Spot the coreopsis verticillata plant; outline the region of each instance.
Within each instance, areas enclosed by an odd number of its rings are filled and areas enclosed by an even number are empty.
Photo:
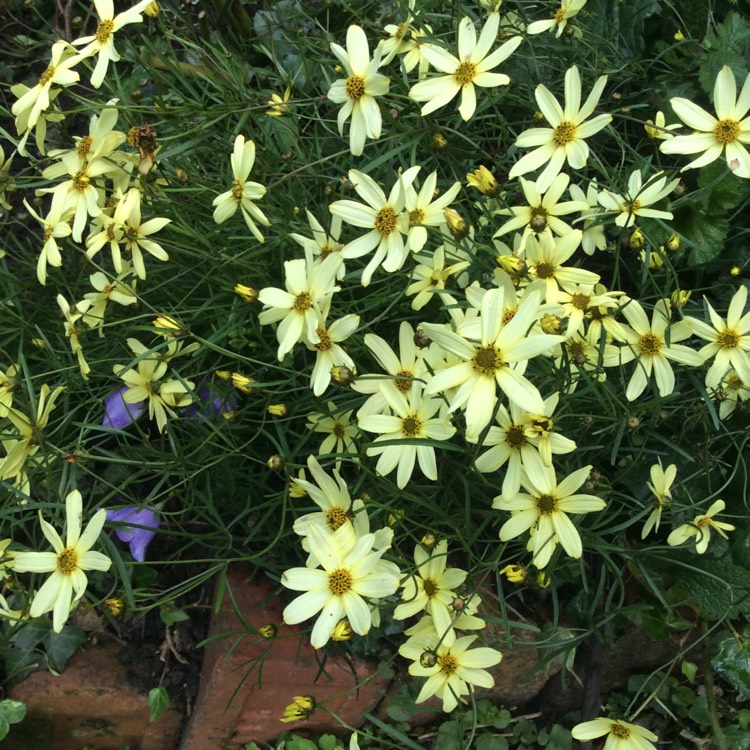
[[[6,161],[5,152],[0,145],[0,206],[7,211],[12,211],[12,206],[7,200],[8,193],[14,192],[16,188],[14,179],[10,176],[10,169],[16,152],[11,153]],[[5,252],[2,248],[0,257],[4,257]]]
[[[650,481],[648,486],[654,496],[653,509],[646,521],[640,538],[645,539],[652,529],[658,532],[664,507],[671,502],[671,487],[676,478],[677,468],[675,464],[669,465],[665,470],[660,461],[656,464],[652,465],[650,471]]]
[[[577,67],[573,66],[565,74],[565,105],[562,109],[557,100],[543,84],[536,86],[535,95],[538,106],[552,128],[533,128],[520,134],[514,144],[521,148],[535,148],[523,156],[511,169],[509,175],[511,179],[547,165],[537,179],[537,189],[542,192],[547,190],[566,162],[575,170],[583,169],[586,164],[590,151],[585,139],[602,130],[613,119],[610,114],[602,114],[589,119],[597,105],[607,81],[607,76],[601,76],[595,84],[585,103],[581,106],[581,82]]]
[[[125,167],[133,163],[134,155],[116,151],[125,141],[127,137],[124,132],[114,130],[119,116],[119,112],[116,106],[118,99],[111,99],[98,115],[93,115],[90,120],[88,136],[73,136],[74,148],[70,149],[56,149],[49,152],[51,158],[60,159],[70,153],[75,153],[78,157],[81,167],[88,161],[93,161],[98,158],[107,158]],[[65,173],[59,165],[53,165],[44,172],[48,178],[55,179]]]
[[[62,158],[61,163],[69,178],[55,186],[38,190],[39,194],[52,193],[52,201],[49,214],[53,216],[61,216],[69,212],[73,214],[72,237],[77,243],[81,241],[87,218],[96,217],[101,213],[104,200],[104,189],[97,184],[97,178],[110,174],[115,169],[121,169],[104,159],[97,159],[81,167],[79,158],[75,152],[70,152]]]
[[[604,342],[589,329],[584,335],[577,333],[566,337],[565,342],[555,349],[553,353],[555,364],[560,370],[567,382],[564,392],[569,393],[574,393],[580,382],[590,383],[594,380],[601,383],[607,379],[603,369],[620,365],[620,349],[614,345]]]
[[[582,238],[582,230],[573,230],[561,237],[554,237],[551,231],[529,235],[526,245],[524,257],[530,277],[544,283],[545,287],[545,298],[548,303],[556,303],[560,290],[572,289],[579,284],[595,285],[600,281],[600,275],[582,268],[563,265],[570,259],[580,245]]]
[[[401,393],[391,381],[384,381],[379,390],[394,414],[370,414],[358,418],[359,429],[379,435],[365,450],[367,456],[379,456],[375,471],[384,476],[397,469],[397,486],[402,490],[410,480],[416,463],[428,479],[438,480],[434,446],[413,444],[414,439],[423,439],[439,441],[448,440],[454,435],[456,430],[445,415],[435,416],[439,411],[443,412],[444,402],[441,398],[424,397],[423,393],[424,385],[415,379],[408,394]],[[392,444],[385,446],[378,445],[384,441]]]
[[[125,252],[129,254],[136,275],[142,279],[146,279],[146,273],[143,252],[145,251],[153,257],[161,261],[166,261],[170,258],[167,253],[151,236],[162,229],[173,220],[166,218],[153,218],[143,223],[141,217],[141,191],[133,187],[128,193],[125,201],[132,202],[129,210],[124,212],[127,217],[123,228],[124,234],[123,239]],[[123,274],[124,268],[123,260],[113,257],[115,271],[119,274]]]
[[[152,507],[126,507],[115,510],[106,510],[106,520],[120,522],[123,526],[115,529],[115,533],[119,540],[128,544],[133,559],[139,562],[144,562],[147,547],[155,537],[160,525],[160,517]]]
[[[471,644],[477,639],[476,635],[457,637],[451,629],[447,634],[428,635],[411,639],[399,648],[399,654],[413,662],[409,667],[409,675],[427,678],[415,702],[422,702],[434,695],[441,699],[443,711],[448,713],[454,710],[463,696],[467,696],[474,687],[488,688],[494,686],[494,678],[485,668],[498,664],[502,658],[502,654],[494,649],[483,647],[471,649]]]
[[[500,541],[508,541],[528,531],[531,535],[529,548],[533,555],[532,563],[541,570],[548,564],[558,542],[570,557],[577,559],[581,557],[583,549],[579,532],[567,514],[581,514],[600,511],[606,506],[604,500],[592,495],[577,492],[590,475],[592,466],[583,467],[558,482],[554,468],[543,464],[541,459],[536,460],[532,453],[528,455],[530,465],[533,461],[536,466],[526,465],[521,484],[528,494],[519,493],[511,497],[500,495],[493,499],[493,508],[512,512],[512,516],[500,529]]]
[[[658,741],[659,737],[643,727],[620,720],[615,720],[607,718],[598,718],[591,721],[580,723],[573,728],[571,733],[574,738],[580,741],[587,741],[607,735],[603,750],[657,750],[653,743]]]
[[[271,99],[267,101],[268,108],[265,112],[266,115],[272,117],[282,117],[287,114],[290,108],[289,101],[291,94],[291,87],[287,86],[282,97],[281,95],[274,93],[271,95]]]
[[[420,310],[432,300],[439,299],[440,294],[435,293],[444,289],[449,278],[459,274],[472,264],[468,261],[461,261],[451,264],[446,263],[445,252],[445,245],[440,245],[433,253],[431,257],[422,255],[415,256],[416,261],[421,261],[414,269],[412,273],[412,282],[405,291],[405,297],[416,295],[411,304],[412,310]]]
[[[636,365],[626,392],[626,397],[630,402],[642,394],[653,372],[659,393],[662,397],[672,393],[675,385],[675,376],[669,361],[672,360],[688,366],[698,367],[705,361],[702,355],[689,347],[676,343],[690,337],[693,329],[690,321],[682,320],[670,325],[670,301],[665,299],[659,300],[654,307],[651,324],[639,302],[633,299],[628,299],[621,309],[630,326],[621,326],[627,345],[620,349],[620,362],[624,364],[635,359]]]
[[[624,293],[619,291],[609,292],[600,284],[578,284],[568,287],[568,291],[558,290],[556,302],[562,307],[562,317],[567,319],[565,335],[568,339],[577,333],[584,333],[587,321],[600,314],[600,310],[617,310],[619,306],[619,299]]]
[[[141,13],[151,4],[152,0],[142,0],[127,10],[115,15],[114,11],[113,0],[93,0],[99,18],[95,34],[82,37],[73,41],[73,45],[84,47],[79,53],[80,58],[85,58],[97,55],[97,60],[89,83],[95,88],[99,88],[104,80],[110,61],[117,62],[121,58],[114,45],[114,34],[126,25],[143,22]]]
[[[27,495],[30,486],[26,470],[29,461],[40,449],[40,443],[51,412],[56,406],[56,402],[64,389],[61,385],[51,392],[48,384],[42,384],[39,394],[35,414],[30,417],[14,408],[9,408],[5,415],[15,427],[20,438],[16,439],[12,433],[5,433],[2,441],[6,454],[0,463],[0,480],[14,480],[14,485]]]
[[[77,303],[72,306],[66,300],[63,295],[57,295],[57,303],[64,317],[64,324],[65,334],[69,340],[72,352],[77,356],[82,379],[88,380],[90,368],[85,358],[79,336],[79,330],[77,325],[89,308],[92,303],[88,300],[84,300]]]
[[[319,322],[323,319],[331,296],[341,288],[334,284],[340,265],[343,261],[341,254],[330,255],[321,262],[314,261],[311,253],[306,251],[305,258],[284,261],[286,290],[270,287],[259,290],[258,299],[265,306],[258,318],[262,325],[278,322],[277,339],[279,344],[278,355],[279,362],[300,341],[313,345],[320,343],[321,339],[318,333]]]
[[[13,403],[13,395],[18,383],[18,369],[16,365],[10,365],[5,372],[0,369],[0,417],[6,417]]]
[[[718,388],[713,391],[712,397],[719,402],[719,414],[721,419],[726,419],[732,414],[740,403],[745,401],[750,400],[750,381],[746,384],[735,370],[731,370],[723,379]]]
[[[284,623],[297,624],[320,613],[312,629],[311,644],[314,648],[321,648],[328,642],[334,629],[341,619],[346,617],[355,633],[366,636],[372,626],[372,612],[368,603],[394,594],[398,587],[401,574],[397,565],[381,559],[386,548],[376,549],[376,535],[371,533],[358,537],[352,524],[344,523],[334,533],[314,524],[309,526],[307,539],[314,559],[323,569],[306,567],[289,569],[282,574],[281,582],[286,588],[305,592],[287,605],[283,612]]]
[[[596,180],[592,180],[588,185],[586,193],[577,185],[570,185],[570,195],[574,200],[588,203],[588,207],[582,211],[579,221],[583,232],[582,243],[582,249],[589,256],[594,254],[597,250],[602,251],[607,248],[607,241],[603,219],[604,211],[598,206],[598,186]]]
[[[735,77],[730,67],[726,65],[718,72],[714,88],[714,105],[717,117],[688,100],[680,97],[671,98],[670,103],[676,115],[695,132],[689,135],[677,135],[663,140],[659,147],[661,152],[667,154],[692,154],[704,152],[690,163],[681,170],[703,167],[717,159],[724,153],[729,169],[739,177],[750,178],[750,155],[744,144],[750,143],[750,117],[746,117],[750,104],[750,73],[746,78],[738,98]]]
[[[736,291],[729,305],[726,321],[719,316],[709,302],[705,300],[712,326],[693,317],[685,318],[692,327],[693,334],[709,343],[702,347],[698,353],[705,359],[715,358],[706,374],[705,383],[707,388],[717,388],[730,369],[734,369],[743,382],[750,383],[750,312],[744,314],[748,293],[747,286],[742,285]]]
[[[254,202],[265,196],[266,188],[261,184],[247,179],[255,161],[255,143],[251,140],[246,142],[244,136],[240,134],[235,139],[233,152],[230,158],[233,176],[232,189],[216,197],[213,201],[214,210],[213,217],[217,224],[225,223],[239,208],[247,226],[257,241],[261,243],[265,241],[255,222],[259,223],[264,226],[270,226],[270,221]]]
[[[417,102],[428,102],[421,108],[421,115],[426,115],[448,104],[460,91],[461,97],[459,111],[463,120],[468,121],[476,110],[476,93],[475,86],[492,87],[508,85],[510,81],[508,75],[490,72],[510,56],[518,47],[523,39],[519,36],[512,37],[493,52],[489,53],[497,38],[500,16],[496,12],[489,15],[478,39],[474,25],[469,17],[464,17],[458,25],[458,57],[435,45],[426,43],[422,45],[421,51],[432,67],[445,75],[427,79],[416,84],[409,90],[409,96]]]
[[[530,329],[539,317],[543,290],[542,285],[532,284],[526,291],[514,316],[505,324],[502,313],[504,296],[500,289],[489,289],[482,298],[480,318],[480,342],[474,343],[440,325],[425,323],[421,325],[429,337],[462,361],[436,373],[427,384],[425,394],[430,395],[444,392],[452,387],[458,389],[450,401],[449,412],[465,407],[466,415],[466,434],[469,439],[476,437],[489,422],[497,400],[497,389],[503,390],[510,402],[531,413],[541,413],[545,410],[543,400],[538,390],[523,374],[527,361],[547,351],[555,344],[563,340],[562,336],[530,333]]]
[[[29,613],[31,617],[38,617],[48,612],[53,611],[53,631],[60,633],[70,614],[71,609],[82,597],[86,590],[88,583],[86,572],[92,570],[104,572],[110,568],[111,560],[102,553],[91,550],[102,530],[106,517],[106,511],[101,509],[95,513],[82,533],[82,497],[77,489],[66,496],[66,539],[64,544],[56,529],[39,514],[40,522],[44,535],[53,548],[54,552],[14,552],[14,564],[16,572],[52,573],[35,595]]]
[[[452,618],[455,613],[451,606],[457,596],[456,590],[466,581],[467,572],[457,568],[447,568],[447,540],[442,539],[430,551],[420,544],[415,546],[414,557],[416,568],[415,574],[405,574],[402,583],[401,602],[395,609],[393,617],[398,620],[405,619],[423,611],[432,617],[435,629],[440,634],[452,627]]]
[[[339,344],[349,338],[359,327],[360,317],[352,314],[343,317],[328,325],[323,322],[328,312],[326,304],[323,317],[316,330],[319,339],[317,343],[304,342],[309,350],[316,352],[316,360],[311,376],[310,384],[314,394],[318,396],[322,395],[330,384],[332,377],[331,373],[333,368],[341,366],[349,368],[352,372],[356,374],[356,367],[354,362],[347,352]]]
[[[307,429],[326,436],[318,449],[318,455],[322,455],[335,453],[340,456],[346,454],[352,456],[353,462],[359,462],[355,441],[361,436],[361,432],[355,423],[351,422],[351,417],[353,410],[339,412],[333,402],[327,402],[328,414],[317,412],[308,415]],[[341,459],[340,457],[336,459],[336,467],[340,469]]]
[[[527,28],[527,33],[531,35],[542,33],[546,31],[555,31],[555,35],[559,38],[568,26],[568,21],[577,15],[585,5],[588,0],[561,0],[560,7],[556,10],[552,19],[541,20],[530,23]],[[574,36],[581,37],[581,32],[571,24],[570,28]]]
[[[473,172],[466,174],[467,184],[479,190],[482,194],[493,198],[500,190],[500,186],[492,172],[483,165],[481,165]]]
[[[446,225],[444,211],[455,198],[461,188],[461,184],[457,181],[447,190],[436,197],[437,172],[433,172],[427,178],[418,193],[414,188],[411,180],[404,180],[405,192],[405,208],[409,216],[409,227],[406,244],[411,253],[417,253],[424,247],[428,236],[426,227],[431,226],[438,227]],[[416,172],[421,168],[415,167]]]
[[[490,448],[476,458],[474,464],[477,470],[483,473],[493,473],[502,467],[506,466],[501,492],[504,497],[512,497],[520,491],[523,465],[527,465],[532,470],[538,463],[528,456],[532,453],[542,458],[545,463],[550,464],[551,454],[566,454],[576,449],[575,442],[553,431],[551,427],[552,421],[548,420],[550,426],[545,431],[546,444],[543,456],[540,451],[541,436],[536,433],[541,416],[531,415],[511,402],[509,409],[501,404],[495,417],[498,426],[492,425],[480,445],[484,448]],[[557,402],[558,395],[545,399],[545,412],[551,414]],[[469,442],[477,442],[476,438]]]
[[[81,57],[68,42],[61,40],[52,44],[50,62],[36,85],[30,88],[20,84],[11,87],[11,91],[17,98],[10,110],[15,117],[18,135],[24,135],[18,147],[19,154],[25,155],[25,145],[28,135],[37,125],[43,113],[48,109],[53,98],[52,85],[68,87],[79,80],[79,74],[72,68],[80,62]]]
[[[399,354],[397,355],[388,343],[382,338],[374,334],[365,334],[364,343],[388,376],[393,379],[393,384],[401,393],[408,394],[415,379],[429,379],[429,371],[427,366],[429,351],[417,347],[414,340],[415,332],[410,323],[403,321],[399,327]],[[369,414],[378,414],[387,410],[388,405],[381,391],[381,385],[388,380],[385,375],[359,376],[350,387],[356,392],[371,395],[357,413],[358,420]]]
[[[282,723],[289,723],[301,720],[308,720],[314,713],[317,705],[314,697],[310,695],[293,696],[293,702],[285,707],[284,714],[280,720]]]
[[[51,212],[44,218],[31,207],[24,198],[24,204],[29,213],[44,227],[43,236],[44,242],[37,263],[37,277],[41,285],[46,285],[47,273],[47,266],[62,267],[62,258],[57,240],[70,236],[72,232],[69,219],[71,212],[67,211],[55,215]]]
[[[176,417],[175,408],[187,406],[193,401],[189,391],[195,386],[192,382],[174,379],[161,382],[168,369],[169,355],[165,356],[149,349],[139,341],[131,338],[126,341],[137,358],[135,365],[113,365],[113,372],[123,380],[128,389],[122,393],[122,399],[125,404],[139,404],[143,402],[148,404],[149,418],[156,421],[159,432],[163,431],[169,417]],[[176,351],[172,356],[178,356]]]
[[[718,499],[712,504],[704,515],[698,515],[689,523],[683,524],[674,529],[668,537],[667,542],[670,546],[678,546],[695,537],[697,554],[702,554],[706,552],[710,540],[712,527],[721,536],[727,539],[726,531],[734,531],[736,526],[721,521],[715,520],[714,516],[723,511],[726,506],[724,500]]]
[[[106,310],[111,301],[123,306],[130,306],[136,304],[138,300],[133,287],[123,281],[131,274],[130,264],[126,263],[123,272],[115,279],[110,279],[102,272],[96,272],[90,276],[90,282],[96,291],[84,294],[84,298],[90,306],[83,312],[82,321],[91,328],[97,327],[101,338],[104,334],[103,327]]]
[[[521,186],[527,202],[527,206],[516,206],[496,211],[497,215],[509,215],[513,217],[502,225],[493,236],[497,237],[523,228],[522,240],[517,252],[524,252],[527,237],[531,234],[538,234],[550,229],[554,234],[563,237],[574,229],[559,217],[572,213],[585,211],[590,207],[586,200],[575,200],[558,203],[568,187],[571,178],[565,174],[558,174],[543,195],[535,183],[520,177]]]
[[[314,215],[306,208],[306,214],[313,237],[309,238],[297,233],[290,233],[290,237],[307,251],[311,252],[315,256],[319,256],[321,261],[333,253],[337,253],[344,249],[344,244],[339,241],[342,224],[341,216],[333,216],[331,221],[330,232],[326,231]],[[339,268],[338,275],[339,279],[343,278],[346,270],[343,262]]]
[[[366,205],[350,200],[337,200],[329,206],[332,215],[340,217],[348,224],[371,231],[345,245],[341,253],[345,259],[361,257],[375,250],[373,257],[363,271],[361,279],[362,286],[368,286],[374,271],[382,263],[384,270],[391,273],[401,269],[409,253],[403,237],[409,232],[409,215],[405,211],[405,187],[413,181],[419,168],[414,166],[398,177],[387,198],[381,188],[367,175],[356,170],[349,170],[348,177],[358,195],[364,200]]]
[[[377,72],[381,65],[382,46],[377,47],[371,61],[368,41],[363,28],[352,24],[347,31],[346,50],[337,44],[331,43],[331,49],[346,73],[347,78],[334,81],[327,94],[328,98],[335,103],[343,105],[339,111],[337,119],[339,135],[343,136],[344,123],[351,117],[349,136],[350,150],[353,155],[358,156],[362,154],[366,138],[380,139],[382,125],[382,117],[376,97],[386,95],[391,84],[389,78]]]
[[[657,218],[670,220],[674,217],[671,212],[649,208],[649,206],[658,202],[671,193],[680,182],[679,178],[668,182],[667,177],[660,171],[644,183],[641,174],[641,170],[637,169],[629,177],[627,194],[623,196],[604,190],[598,194],[598,202],[605,210],[616,212],[615,224],[620,227],[625,228],[633,226],[637,217]]]

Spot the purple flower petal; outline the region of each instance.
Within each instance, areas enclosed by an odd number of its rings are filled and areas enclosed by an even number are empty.
[[[128,522],[144,528],[136,528],[132,526],[128,526],[114,530],[120,540],[129,544],[131,555],[136,561],[144,562],[146,549],[155,536],[160,524],[160,517],[150,508],[128,507],[116,510],[107,510],[107,520],[121,522]]]
[[[146,407],[146,401],[130,404],[126,403],[123,398],[123,394],[127,390],[127,386],[124,387],[106,396],[104,400],[105,414],[102,423],[103,426],[121,429],[132,423],[142,415]]]

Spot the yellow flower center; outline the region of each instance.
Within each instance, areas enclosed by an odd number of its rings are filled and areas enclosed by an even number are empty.
[[[397,215],[393,208],[386,206],[379,210],[375,218],[374,227],[378,233],[384,236],[388,236],[395,230],[397,222]]]
[[[554,17],[556,24],[561,24],[566,18],[566,9],[561,7],[555,12]]]
[[[336,422],[333,427],[332,432],[335,437],[339,439],[343,439],[346,435],[346,427],[343,423]]]
[[[243,195],[243,184],[239,180],[235,179],[232,184],[231,193],[233,199],[238,203],[242,201]]]
[[[727,377],[725,381],[725,387],[727,390],[740,391],[744,386],[744,384],[740,377],[735,373]]]
[[[620,724],[613,724],[610,730],[610,735],[616,738],[625,740],[630,738],[631,733],[628,728]]]
[[[365,82],[364,78],[356,74],[352,74],[346,79],[345,90],[347,97],[354,100],[358,100],[365,95]]]
[[[51,80],[55,73],[56,69],[54,66],[49,66],[42,74],[39,79],[39,84],[43,86],[47,84]]]
[[[312,308],[312,300],[311,296],[308,292],[304,292],[297,295],[296,296],[292,306],[293,310],[301,314],[305,313]]]
[[[562,121],[553,129],[552,142],[557,146],[565,146],[574,140],[576,136],[576,125],[569,121]]]
[[[528,443],[525,435],[523,426],[519,424],[515,424],[506,430],[506,443],[512,448],[519,450]]]
[[[353,582],[352,576],[349,570],[344,568],[340,569],[336,569],[329,574],[328,581],[329,588],[332,594],[337,595],[342,595],[350,590]]]
[[[417,436],[421,433],[423,424],[422,420],[416,414],[411,414],[402,420],[401,432],[403,436],[407,438],[412,438]]]
[[[697,526],[700,528],[704,528],[712,525],[712,519],[709,517],[704,517],[696,521]]]
[[[537,504],[540,514],[553,514],[557,509],[557,498],[551,495],[545,495],[540,496],[537,501]]]
[[[80,140],[76,148],[76,152],[80,159],[84,159],[86,158],[90,150],[93,140],[91,136],[83,136]]]
[[[664,342],[660,337],[652,333],[647,333],[640,336],[638,345],[643,356],[654,356],[658,354],[662,347]]]
[[[620,210],[624,213],[633,214],[637,214],[640,209],[643,208],[643,204],[636,199],[632,200],[633,201],[623,203]]]
[[[733,349],[738,347],[740,342],[740,335],[734,330],[730,329],[726,329],[719,334],[717,338],[717,343],[721,348],[728,349]]]
[[[471,361],[474,370],[482,375],[489,376],[494,376],[496,372],[506,365],[502,358],[500,350],[492,344],[484,347],[479,348]]]
[[[66,547],[57,555],[56,566],[58,571],[65,575],[71,575],[78,567],[78,554],[75,548],[70,547]]]
[[[424,219],[424,211],[417,208],[409,213],[409,222],[412,224],[421,224]]]
[[[113,32],[114,24],[113,20],[102,20],[98,25],[95,34],[97,41],[101,44],[105,44]]]
[[[326,524],[331,531],[335,531],[343,525],[348,520],[347,513],[342,508],[336,507],[332,507],[327,510],[326,515]]]
[[[457,659],[449,653],[438,657],[438,663],[441,672],[448,676],[452,675],[457,669],[459,665]]]
[[[723,119],[718,121],[713,130],[713,134],[717,142],[721,144],[726,144],[735,142],[738,138],[740,133],[740,125],[739,121],[731,119]]]
[[[394,380],[394,384],[397,390],[403,393],[409,392],[411,390],[414,376],[412,372],[407,370],[400,370],[394,376],[399,379]]]
[[[90,183],[90,179],[87,174],[83,171],[76,174],[72,179],[72,188],[77,191],[82,192],[86,191]]]
[[[568,344],[568,350],[570,359],[577,364],[585,364],[587,359],[583,345],[581,342],[572,342]]]
[[[430,599],[437,593],[439,589],[436,583],[431,579],[423,579],[423,585],[425,593]]]
[[[319,343],[315,344],[315,348],[319,351],[327,351],[331,349],[333,345],[333,343],[330,336],[326,330],[322,328],[318,328],[317,333],[320,339]]]
[[[513,308],[509,308],[504,310],[502,316],[502,320],[503,324],[507,324],[515,315],[518,309],[517,307]]]
[[[464,61],[459,64],[453,75],[457,82],[462,86],[471,83],[477,75],[476,70],[476,65],[469,61]]]
[[[534,233],[539,233],[545,230],[548,224],[548,213],[546,209],[540,206],[539,206],[532,209],[531,213],[531,217],[529,222],[529,226]]]
[[[549,263],[543,262],[536,266],[535,270],[537,278],[541,279],[545,279],[554,278],[555,274],[555,266]]]
[[[591,298],[590,294],[581,293],[577,293],[572,295],[571,302],[574,308],[582,311],[586,311],[590,302]]]

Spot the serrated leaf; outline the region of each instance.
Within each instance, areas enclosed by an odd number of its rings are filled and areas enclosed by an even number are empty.
[[[740,727],[730,726],[722,729],[722,733],[727,744],[733,750],[750,750],[750,734],[747,730]]]
[[[155,721],[167,710],[170,704],[168,693],[165,687],[160,686],[150,690],[148,696],[148,704],[150,712],[150,721]]]
[[[740,700],[747,700],[750,696],[750,641],[746,637],[741,644],[733,636],[728,636],[716,644],[716,655],[711,661],[713,668],[720,676],[734,687]]]
[[[66,625],[60,633],[49,631],[43,640],[50,667],[56,672],[61,673],[64,671],[66,664],[73,655],[87,640],[87,636],[85,632],[79,628]]]
[[[699,80],[705,92],[712,97],[716,77],[722,67],[726,65],[733,69],[736,78],[743,82],[748,71],[747,61],[750,50],[750,22],[743,16],[735,12],[730,12],[723,21],[708,33],[704,41],[704,46],[707,51],[705,63],[701,67],[699,74]]]
[[[675,571],[678,581],[669,592],[671,601],[690,601],[700,612],[701,616],[710,621],[720,620],[729,617],[735,617],[739,614],[750,615],[750,575],[745,568],[735,565],[726,558],[719,560],[690,558],[690,568],[681,567]]]

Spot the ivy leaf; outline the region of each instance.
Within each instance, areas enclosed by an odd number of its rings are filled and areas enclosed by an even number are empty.
[[[166,711],[170,704],[168,693],[164,686],[160,686],[150,690],[148,696],[148,704],[150,711],[150,721],[155,721]]]
[[[87,634],[79,628],[66,625],[60,633],[50,630],[43,640],[50,668],[55,672],[62,673],[68,661],[73,655],[87,640]]]

